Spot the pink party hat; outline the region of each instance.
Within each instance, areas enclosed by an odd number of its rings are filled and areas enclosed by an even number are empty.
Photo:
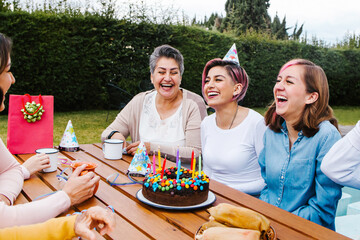
[[[75,133],[71,120],[69,120],[66,128],[63,135],[59,146],[59,150],[62,151],[74,152],[79,150],[79,146]]]
[[[222,60],[233,61],[240,65],[238,57],[235,42]]]

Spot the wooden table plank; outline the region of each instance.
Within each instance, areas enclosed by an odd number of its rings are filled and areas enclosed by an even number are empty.
[[[81,211],[92,206],[101,206],[112,205],[116,213],[116,228],[114,232],[108,236],[105,236],[106,239],[123,239],[126,235],[126,239],[193,239],[194,234],[199,227],[208,220],[209,214],[205,211],[208,207],[187,211],[174,211],[154,208],[137,200],[136,195],[141,186],[137,185],[110,186],[106,181],[107,177],[115,173],[120,174],[116,182],[130,182],[126,174],[129,165],[133,156],[124,155],[122,160],[109,160],[105,159],[101,148],[101,144],[87,144],[81,145],[81,151],[75,152],[61,152],[59,156],[91,162],[98,164],[95,173],[99,175],[101,179],[98,191],[94,197],[78,205],[73,209]],[[210,189],[215,194],[217,199],[214,205],[224,202],[239,206],[247,207],[261,213],[269,219],[277,234],[278,239],[349,239],[337,233],[278,208],[246,194],[235,190],[213,180],[210,183]],[[31,199],[47,191],[51,191],[61,189],[63,183],[59,182],[55,176],[57,173],[39,173],[30,179],[29,183],[24,186],[24,196],[19,198],[19,202],[23,201],[27,201],[26,197]],[[26,160],[30,155],[19,155],[19,162]],[[168,161],[167,167],[175,166],[175,163]],[[66,167],[63,165],[59,165],[59,171]]]
[[[38,173],[34,175],[28,180],[25,181],[23,190],[30,199],[34,200],[36,197],[56,191],[61,189],[64,183],[59,181],[56,177],[56,174],[60,173],[58,169],[57,172],[49,173]],[[135,227],[130,224],[119,216],[117,214],[116,219],[116,227],[110,235],[113,239],[117,239],[117,236],[121,236],[121,235],[126,233],[127,239],[150,239],[147,235],[140,231]],[[80,211],[85,210],[93,206],[107,207],[102,202],[97,199],[93,197],[86,201],[81,204],[77,205],[75,209],[70,208],[67,212],[60,215],[60,216],[64,216],[68,214],[71,214],[76,211]],[[18,158],[21,161],[25,160],[32,155],[19,155]],[[97,239],[105,239],[98,234]],[[49,184],[52,188],[48,187]],[[59,166],[60,169],[63,167]]]
[[[23,204],[27,203],[29,202],[25,196],[24,196],[22,192],[18,195],[18,196],[14,203],[14,205]]]
[[[191,239],[191,237],[186,234],[175,227],[170,223],[161,218],[157,215],[140,204],[130,199],[113,188],[107,184],[101,182],[98,191],[101,199],[114,207],[116,211],[129,221],[135,225],[140,226],[143,230],[156,239],[169,239],[169,234],[170,232],[173,239]]]
[[[204,221],[196,216],[189,216],[188,212],[183,213],[178,211],[174,212],[155,209],[145,204],[139,202],[136,197],[136,193],[141,189],[141,185],[126,185],[124,186],[117,186],[113,187],[128,197],[133,201],[135,201],[142,205],[143,207],[148,209],[166,221],[171,223],[179,228],[187,234],[192,237],[197,229],[195,226],[199,226]],[[102,176],[109,176],[115,173],[121,173],[117,180],[120,182],[129,182],[129,179],[125,175],[125,173],[117,170],[113,167],[106,164],[88,155],[81,152],[77,152],[75,153],[68,153],[69,157],[74,158],[80,159],[82,161],[87,161],[98,164],[98,166],[95,171]],[[110,161],[110,165],[112,165],[116,162],[121,165],[121,162],[117,161]],[[127,171],[127,166],[126,169],[122,169],[123,171]],[[99,195],[102,196],[102,194]]]
[[[235,191],[231,188],[212,180],[209,188],[216,194],[217,200],[214,205],[216,205],[220,202],[226,199],[229,203],[249,208],[253,210],[261,213],[271,220],[273,226],[281,230],[278,233],[278,237],[281,238],[301,238],[301,236],[311,238],[321,238],[326,236],[330,239],[349,239],[349,238],[302,218],[285,211],[239,191]],[[94,148],[90,145],[85,145],[84,150],[103,161],[109,161],[103,158],[103,154],[99,144],[95,144],[93,145],[99,149]],[[124,156],[125,161],[130,162],[132,157]],[[206,216],[202,210],[196,213],[201,216]],[[171,162],[168,164],[174,166]],[[290,222],[289,219],[293,219]],[[307,233],[303,236],[306,231]]]
[[[300,217],[255,198],[249,195],[239,191],[235,191],[231,188],[220,183],[215,181],[211,181],[210,186],[211,190],[215,192],[220,195],[230,199],[235,203],[261,213],[272,221],[285,226],[289,229],[292,229],[296,231],[301,233],[305,233],[309,237],[317,239],[322,239],[325,235],[327,239],[350,239],[335,232],[317,224]],[[279,237],[287,237],[281,235],[281,232],[278,232]]]

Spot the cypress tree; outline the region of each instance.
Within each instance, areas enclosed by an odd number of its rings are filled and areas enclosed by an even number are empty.
[[[271,21],[267,11],[270,5],[268,0],[226,0],[225,6],[226,16],[222,24],[221,30],[226,31],[232,31],[239,35],[249,30],[262,31],[267,31],[270,29],[270,25]]]

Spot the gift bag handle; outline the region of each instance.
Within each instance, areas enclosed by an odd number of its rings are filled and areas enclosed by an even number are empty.
[[[23,108],[26,113],[26,114],[30,115],[34,115],[35,114],[40,110],[40,106],[42,106],[42,98],[40,93],[39,95],[39,101],[40,105],[36,110],[34,113],[31,113],[27,112],[25,105],[24,99],[26,97],[28,97],[30,103],[31,101],[31,96],[28,94],[24,94],[24,97],[22,100],[23,106]]]

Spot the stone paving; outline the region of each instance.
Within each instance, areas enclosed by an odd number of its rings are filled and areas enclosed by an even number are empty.
[[[355,127],[355,125],[339,125],[339,129],[341,133],[341,135],[342,137],[346,135],[349,131]]]

